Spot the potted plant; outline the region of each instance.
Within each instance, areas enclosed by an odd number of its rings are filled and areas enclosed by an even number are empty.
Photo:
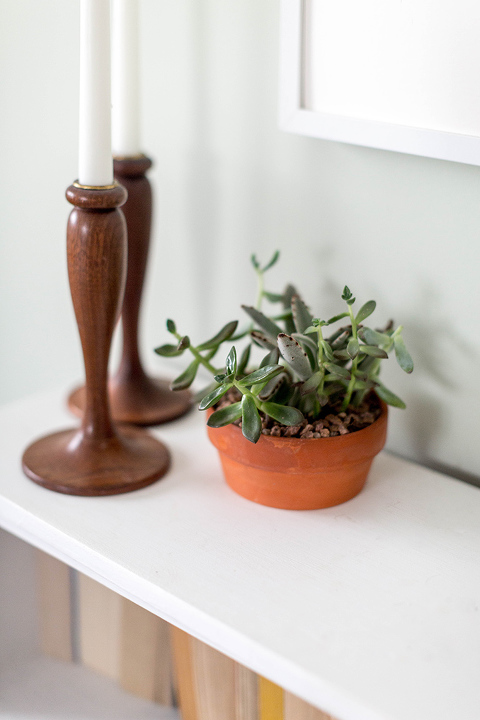
[[[333,506],[354,497],[363,488],[373,459],[385,444],[387,424],[387,404],[404,409],[405,404],[380,381],[380,365],[393,352],[401,368],[409,374],[413,369],[413,362],[404,344],[401,325],[395,329],[392,321],[382,330],[375,330],[364,323],[375,311],[376,303],[371,299],[354,312],[355,299],[346,285],[343,291],[344,310],[329,319],[316,318],[291,284],[280,294],[265,291],[264,276],[280,257],[278,251],[263,268],[253,255],[252,263],[258,278],[256,306],[242,306],[251,323],[239,333],[236,321],[229,322],[210,340],[194,346],[189,337],[178,332],[174,322],[167,319],[167,329],[175,338],[175,344],[162,345],[155,350],[160,355],[173,358],[188,352],[192,357],[190,364],[172,384],[174,391],[190,387],[201,365],[213,376],[213,383],[200,394],[199,409],[208,411],[208,435],[219,452],[227,484],[243,497],[268,506],[291,509],[311,509]],[[223,367],[214,364],[214,356],[227,341],[231,345]],[[263,348],[263,357],[254,365],[249,364],[253,347]],[[278,313],[265,312],[263,304],[281,305]],[[247,341],[241,353],[237,353],[236,343]]]

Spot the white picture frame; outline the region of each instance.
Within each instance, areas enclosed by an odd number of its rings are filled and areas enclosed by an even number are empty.
[[[310,110],[305,103],[305,81],[310,71],[304,40],[308,35],[309,0],[282,0],[281,7],[279,124],[281,129],[289,132],[346,143],[480,166],[480,136],[412,126],[404,124]],[[476,85],[480,86],[480,57],[479,53],[478,74],[472,66],[466,70],[472,74],[472,85],[476,74],[479,78]]]

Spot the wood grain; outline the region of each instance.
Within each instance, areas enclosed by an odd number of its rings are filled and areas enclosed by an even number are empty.
[[[195,638],[191,638],[191,645],[193,668],[193,676],[199,720],[236,720],[235,701],[235,661]]]
[[[123,335],[122,355],[119,369],[108,385],[112,415],[115,421],[140,425],[155,425],[172,420],[187,412],[191,407],[191,396],[188,391],[174,392],[169,389],[169,383],[165,380],[150,378],[144,370],[139,351],[139,317],[150,243],[152,212],[152,189],[146,173],[153,163],[148,157],[114,159],[115,176],[128,192],[128,199],[123,207],[128,233],[128,256],[126,282],[121,316]],[[82,417],[86,404],[85,388],[79,388],[72,393],[69,399],[69,407],[76,414]]]
[[[79,607],[79,641],[80,657],[82,664],[99,673],[118,682],[120,675],[120,647],[121,635],[120,630],[122,603],[122,598],[116,593],[85,575],[79,573],[78,577]]]
[[[170,636],[168,623],[132,602],[122,597],[121,602],[120,650],[120,683],[124,689],[139,697],[156,702],[162,705],[169,706],[173,705],[173,687]]]
[[[40,638],[42,652],[46,655],[65,661],[72,661],[72,634],[70,567],[44,552],[36,550],[35,554],[37,578]]]
[[[318,709],[296,696],[288,692],[284,692],[284,720],[336,720],[332,716]]]
[[[236,720],[258,720],[259,716],[258,687],[258,676],[252,671],[239,663],[235,663],[235,702]]]
[[[93,190],[72,186],[67,189],[67,198],[74,206],[69,218],[67,230],[67,253],[70,288],[83,350],[86,377],[85,394],[85,410],[80,430],[62,431],[45,437],[29,446],[23,455],[23,468],[28,477],[44,487],[61,493],[92,496],[123,493],[151,484],[165,473],[169,465],[169,453],[163,444],[139,430],[117,431],[112,422],[107,393],[107,372],[112,335],[122,302],[126,276],[126,223],[120,207],[126,200],[126,190],[120,186],[109,189]]]
[[[174,663],[174,678],[177,698],[179,707],[181,712],[182,720],[203,720],[199,713],[194,681],[194,676],[191,641],[192,639],[190,635],[176,627],[172,625],[171,630],[171,635]]]

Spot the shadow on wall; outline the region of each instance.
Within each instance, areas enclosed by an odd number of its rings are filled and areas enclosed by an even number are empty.
[[[475,377],[476,370],[480,365],[480,356],[477,348],[437,311],[442,302],[439,291],[427,282],[419,286],[415,305],[421,309],[421,314],[405,318],[405,324],[408,329],[409,343],[416,358],[415,377],[416,392],[409,398],[409,432],[415,458],[420,464],[471,484],[480,487],[480,476],[454,466],[435,457],[436,452],[446,435],[452,438],[459,437],[467,426],[470,410],[462,405],[464,401],[465,385],[469,377]]]

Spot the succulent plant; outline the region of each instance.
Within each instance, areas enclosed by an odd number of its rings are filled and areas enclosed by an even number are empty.
[[[238,399],[214,411],[207,421],[211,427],[220,427],[241,419],[243,435],[252,442],[257,442],[262,431],[262,413],[284,426],[297,426],[306,418],[314,421],[333,407],[339,412],[358,407],[372,391],[386,403],[403,409],[406,405],[379,380],[381,363],[393,351],[400,367],[407,373],[413,372],[413,362],[402,337],[402,326],[395,328],[392,321],[383,330],[373,329],[363,323],[375,312],[376,304],[374,300],[367,301],[355,314],[353,309],[356,299],[346,285],[341,296],[346,306],[344,311],[326,320],[314,316],[293,285],[288,285],[282,294],[265,291],[264,275],[278,261],[279,251],[262,267],[254,254],[250,260],[257,275],[258,288],[255,306],[241,305],[251,322],[239,332],[237,321],[228,322],[213,338],[194,346],[189,337],[178,332],[173,320],[167,320],[167,330],[175,337],[176,343],[159,346],[154,352],[162,356],[175,357],[189,352],[193,358],[182,374],[173,381],[172,390],[187,389],[194,381],[201,365],[213,376],[213,383],[201,393],[200,410],[211,408],[235,388]],[[231,346],[223,366],[217,368],[212,361],[222,345],[228,342]],[[249,367],[251,351],[255,345],[267,352],[256,366]],[[264,302],[282,307],[279,313],[266,313],[262,309]],[[326,336],[327,329],[345,319],[345,323]],[[246,343],[239,357],[234,343],[239,341]]]

